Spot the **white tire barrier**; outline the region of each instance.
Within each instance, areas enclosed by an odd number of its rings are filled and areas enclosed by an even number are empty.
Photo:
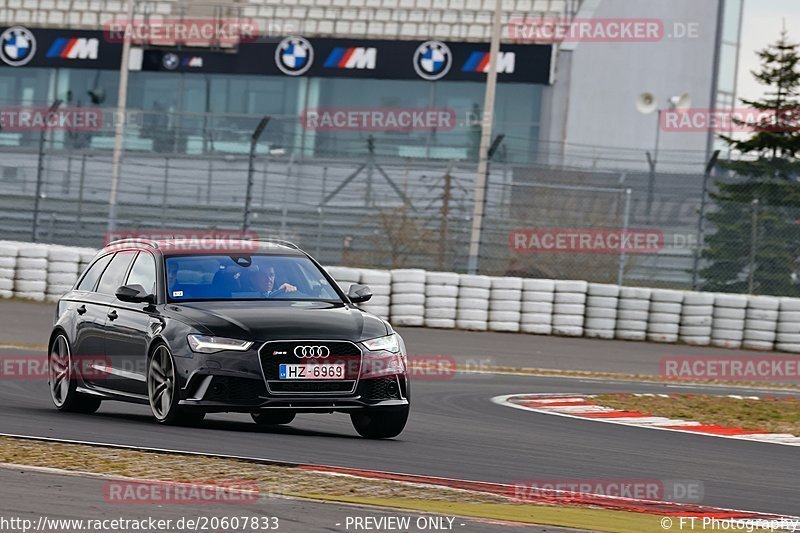
[[[679,334],[679,341],[686,344],[697,346],[706,346],[710,344],[713,323],[714,303],[714,294],[690,291],[684,291]]]
[[[455,273],[443,272],[426,272],[424,325],[428,328],[456,328],[459,275]]]
[[[776,322],[775,348],[781,351],[796,353],[800,353],[800,320],[800,299],[784,297],[778,299],[778,317]]]
[[[744,336],[744,330],[748,297],[743,295],[716,293],[715,298],[711,337],[711,344],[715,346],[734,349],[741,349]]]
[[[391,275],[388,270],[364,269],[360,269],[360,283],[364,284],[370,287],[373,295],[371,299],[359,306],[365,310],[383,319],[389,319],[390,315]]]
[[[548,335],[552,334],[552,321],[555,281],[546,279],[523,279],[523,286],[521,302],[520,331],[531,334]]]
[[[16,263],[14,290],[14,296],[37,301],[44,301],[47,282],[47,262],[49,245],[21,244],[19,248]]]
[[[456,319],[456,327],[460,329],[483,331],[488,329],[489,308],[491,293],[491,278],[483,275],[461,275],[459,279]]]
[[[626,340],[641,341],[647,339],[647,329],[650,307],[651,289],[635,287],[620,287],[616,328],[615,333],[615,337],[619,339]]]
[[[423,326],[425,309],[425,288],[426,272],[421,269],[395,269],[390,271],[392,283],[391,288],[391,296],[390,315],[392,323],[401,326]],[[401,303],[403,302],[416,302],[414,303]]]
[[[0,243],[0,298],[10,298],[14,296],[14,282],[16,269],[18,250],[18,246],[12,244]]]
[[[512,332],[520,331],[523,284],[522,278],[508,277],[491,277],[488,323],[488,329],[495,331]]]
[[[563,280],[556,280],[554,286],[554,301],[552,327],[553,334],[567,336],[580,336],[584,335],[585,307],[586,297],[589,285],[586,281]]]
[[[620,287],[615,285],[589,283],[587,291],[584,331],[586,337],[594,338],[613,339],[615,334]]]
[[[647,340],[654,342],[669,343],[674,343],[678,341],[681,318],[681,313],[684,294],[680,291],[661,289],[652,289],[651,294],[651,303],[648,319]]]

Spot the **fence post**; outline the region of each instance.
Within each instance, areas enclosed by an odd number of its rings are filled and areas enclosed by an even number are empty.
[[[162,229],[165,227],[167,208],[168,187],[169,181],[169,158],[165,156],[165,165],[164,184],[162,192],[162,204],[161,225]]]
[[[249,227],[250,209],[250,205],[251,201],[253,184],[254,164],[257,144],[265,128],[270,120],[269,116],[263,116],[251,136],[250,150],[249,154],[247,178],[242,230],[244,232],[248,231]]]
[[[82,157],[80,178],[79,185],[78,197],[77,214],[77,225],[79,230],[82,229],[82,215],[83,205],[84,191],[85,175],[87,154],[83,154]]]
[[[698,219],[698,232],[697,242],[694,255],[693,262],[692,289],[697,290],[699,271],[699,267],[700,255],[704,240],[704,222],[708,191],[708,181],[720,155],[721,151],[716,149],[706,166],[704,173],[702,191],[700,211]]]
[[[748,294],[753,294],[754,290],[754,278],[756,267],[756,257],[758,233],[758,214],[759,200],[754,198],[751,204],[751,241],[749,261],[748,284]]]
[[[61,104],[63,100],[56,99],[47,112],[47,119],[42,127],[39,140],[37,173],[34,202],[34,208],[32,228],[32,242],[37,242],[37,236],[39,209],[40,200],[44,167],[44,152],[47,129],[47,125],[51,114],[55,112]]]
[[[623,222],[623,237],[627,234],[629,228],[630,206],[632,190],[628,187],[624,192],[625,196]],[[621,286],[624,284],[624,271],[626,260],[626,252],[623,238],[620,248],[620,252],[618,269],[617,284]]]

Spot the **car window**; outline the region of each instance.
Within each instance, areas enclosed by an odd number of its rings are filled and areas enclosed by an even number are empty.
[[[151,254],[144,252],[140,252],[134,262],[127,280],[126,284],[129,285],[137,284],[142,286],[149,294],[155,294],[156,270],[154,258]]]
[[[338,294],[329,284],[320,270],[306,257],[253,254],[246,256],[227,256],[221,255],[199,256],[178,256],[166,258],[165,271],[169,301],[212,300],[241,300],[266,299],[340,301]]]
[[[76,290],[87,291],[93,291],[95,285],[98,279],[113,256],[113,254],[108,254],[99,259],[89,267],[80,283],[79,283]]]
[[[133,252],[119,252],[113,258],[103,273],[97,288],[97,292],[105,294],[115,294],[117,289],[124,284],[124,277],[130,263],[134,256]]]

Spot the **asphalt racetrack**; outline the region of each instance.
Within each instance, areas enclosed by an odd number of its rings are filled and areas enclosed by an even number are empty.
[[[519,393],[682,392],[759,395],[751,389],[663,385],[657,383],[498,374],[458,374],[447,379],[418,379],[414,381],[412,415],[405,431],[395,440],[373,441],[359,438],[344,415],[299,415],[290,426],[275,429],[258,427],[246,415],[209,415],[202,427],[163,427],[152,421],[147,407],[106,401],[96,415],[59,414],[52,406],[45,381],[40,379],[5,379],[0,382],[0,433],[245,456],[249,457],[505,483],[529,480],[580,479],[695,480],[704,483],[703,505],[789,515],[800,515],[800,485],[796,482],[800,459],[796,447],[750,442],[622,426],[545,415],[508,408],[489,401],[495,396]],[[618,372],[657,373],[659,358],[666,355],[709,354],[721,352],[672,346],[502,334],[502,342],[476,344],[477,333],[402,329],[410,353],[487,357],[501,364],[558,368],[542,362],[560,353],[569,353],[562,362],[574,370],[600,368]],[[6,325],[0,333],[4,356],[35,356],[43,351],[7,346],[14,343],[45,344],[53,307],[5,301],[1,307]]]

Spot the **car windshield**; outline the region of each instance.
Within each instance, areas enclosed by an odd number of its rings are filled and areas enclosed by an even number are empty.
[[[170,302],[206,300],[259,300],[263,299],[341,301],[340,297],[317,266],[305,256],[253,255],[242,255],[173,256],[165,258],[167,296]]]

